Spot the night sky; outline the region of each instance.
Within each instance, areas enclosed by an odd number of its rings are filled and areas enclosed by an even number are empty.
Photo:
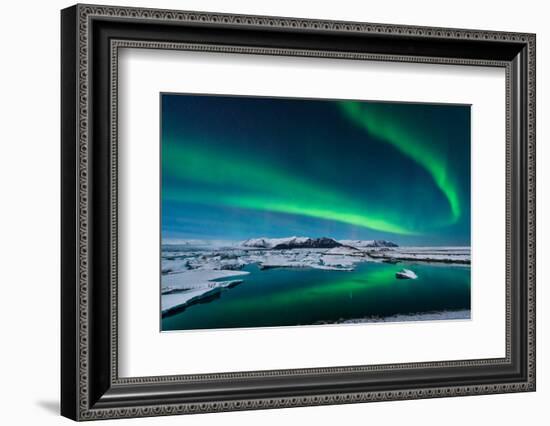
[[[162,194],[162,239],[207,239],[240,240],[256,237],[308,236],[341,239],[388,239],[403,245],[470,245],[470,106],[426,104],[195,95],[161,94]]]

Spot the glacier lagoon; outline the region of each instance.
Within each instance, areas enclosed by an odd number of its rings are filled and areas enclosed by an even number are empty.
[[[163,250],[163,272],[161,292],[161,331],[315,325],[395,321],[470,319],[470,279],[469,248],[409,248],[365,247],[355,248],[345,245],[339,247],[275,250],[270,247],[219,247],[175,246]],[[417,279],[398,279],[395,275],[404,269],[413,270]]]

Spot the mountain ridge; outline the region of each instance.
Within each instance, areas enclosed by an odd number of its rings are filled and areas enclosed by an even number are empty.
[[[240,244],[244,247],[259,248],[277,250],[300,248],[332,248],[344,246],[355,248],[370,248],[393,247],[398,247],[398,245],[390,241],[384,240],[337,240],[327,237],[320,237],[316,238],[291,236],[282,238],[268,238],[264,237],[245,240]]]

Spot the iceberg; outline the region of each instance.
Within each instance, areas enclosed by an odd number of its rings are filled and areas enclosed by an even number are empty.
[[[416,279],[418,278],[416,274],[412,271],[408,269],[402,269],[402,270],[396,273],[396,278],[401,279]]]

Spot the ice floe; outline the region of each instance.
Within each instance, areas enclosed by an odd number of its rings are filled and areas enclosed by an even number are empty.
[[[218,270],[208,269],[200,269],[164,275],[162,276],[161,287],[161,310],[163,315],[168,313],[173,310],[182,308],[204,298],[219,292],[225,288],[230,288],[242,282],[242,279],[234,280],[236,279],[220,280],[220,279],[246,275],[250,273],[246,271]]]
[[[418,277],[415,272],[412,271],[408,269],[403,269],[400,271],[396,272],[396,278],[401,279],[417,279]]]

